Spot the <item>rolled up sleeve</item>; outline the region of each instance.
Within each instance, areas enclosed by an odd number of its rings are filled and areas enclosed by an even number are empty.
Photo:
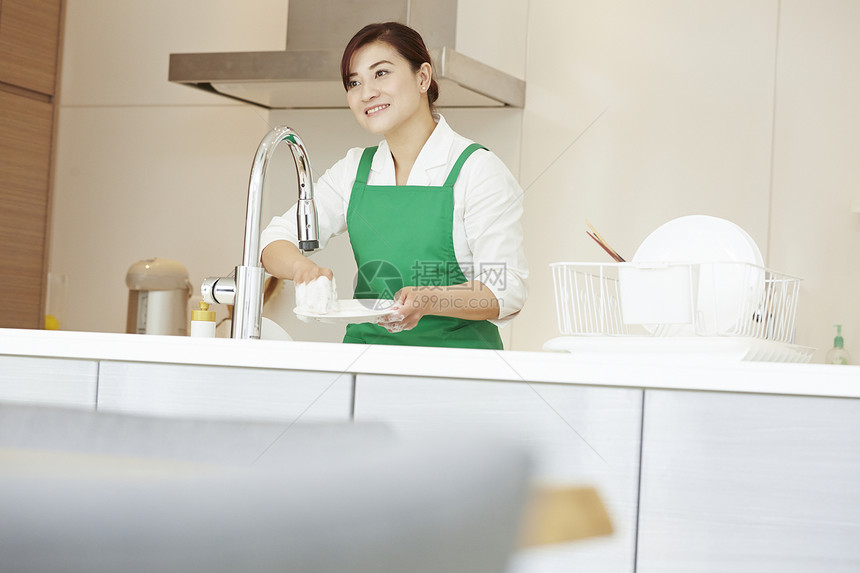
[[[491,289],[498,301],[500,310],[498,319],[491,321],[498,326],[504,326],[522,309],[528,294],[528,268],[524,252],[522,223],[523,205],[523,193],[516,180],[501,160],[493,154],[485,152],[477,156],[475,167],[463,183],[467,185],[464,206],[464,224],[466,236],[473,257],[471,277]]]

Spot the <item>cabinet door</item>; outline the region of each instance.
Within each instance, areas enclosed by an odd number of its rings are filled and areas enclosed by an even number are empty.
[[[98,365],[97,361],[0,355],[0,402],[11,402],[49,406],[62,406],[95,409]]]
[[[629,573],[633,571],[634,557],[641,419],[642,390],[552,384],[369,375],[358,375],[356,380],[355,421],[382,421],[403,437],[427,434],[452,436],[473,434],[506,437],[526,441],[535,457],[535,481],[563,485],[591,485],[596,487],[610,514],[615,532],[611,536],[525,550],[517,555],[509,573],[545,573],[567,571],[599,571]]]
[[[1,0],[0,5],[0,82],[9,84],[48,95],[54,95],[61,10],[61,0]]]
[[[198,417],[282,421],[328,421],[347,422],[351,417],[353,380],[351,375],[338,373],[291,371],[244,368],[102,361],[99,368],[98,409],[104,411],[183,417]]]
[[[860,571],[860,405],[860,399],[846,399],[647,390],[644,409],[640,519],[637,569],[639,573],[704,572],[853,572]]]
[[[40,328],[43,324],[41,303],[42,281],[46,243],[52,127],[52,104],[0,91],[0,184],[0,267],[3,271],[3,293],[0,297],[0,328]]]

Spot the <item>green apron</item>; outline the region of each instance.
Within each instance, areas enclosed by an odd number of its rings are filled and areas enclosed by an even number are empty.
[[[443,186],[369,186],[367,181],[376,147],[364,149],[346,214],[347,227],[358,270],[354,299],[393,299],[395,293],[404,286],[419,286],[440,287],[465,283],[466,278],[456,259],[453,242],[454,184],[465,161],[475,150],[484,148],[478,144],[472,144],[464,150],[453,167]],[[351,343],[495,349],[503,348],[498,328],[488,320],[477,321],[431,315],[424,315],[413,329],[391,334],[384,328],[373,323],[349,324],[343,342]],[[432,304],[434,290],[427,292]]]

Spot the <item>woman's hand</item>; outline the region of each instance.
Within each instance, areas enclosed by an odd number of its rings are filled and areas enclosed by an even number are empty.
[[[414,286],[404,287],[396,293],[390,313],[382,317],[377,323],[391,332],[398,332],[414,328],[422,317],[428,315],[444,316],[472,320],[491,320],[499,317],[499,303],[492,291],[478,280],[446,287],[430,286]]]
[[[307,283],[321,276],[327,276],[330,280],[334,277],[331,269],[321,267],[312,261],[306,258],[294,261],[292,275],[293,281],[297,284]]]
[[[392,333],[410,330],[416,326],[421,318],[427,313],[427,305],[428,297],[426,292],[422,292],[421,287],[404,287],[395,294],[394,301],[389,313],[382,317],[377,323]]]

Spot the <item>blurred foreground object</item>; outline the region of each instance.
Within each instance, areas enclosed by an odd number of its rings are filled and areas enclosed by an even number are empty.
[[[63,571],[67,573],[204,571],[211,572],[273,572],[278,571],[375,573],[382,571],[486,573],[504,571],[515,550],[528,490],[531,460],[524,446],[512,441],[464,436],[399,440],[383,424],[351,423],[253,422],[159,418],[0,403],[0,550],[4,572]]]
[[[521,544],[525,547],[565,542],[591,537],[611,534],[613,530],[608,514],[596,490],[590,487],[568,488],[546,488],[536,488],[532,495],[524,519],[523,533],[521,537]]]

